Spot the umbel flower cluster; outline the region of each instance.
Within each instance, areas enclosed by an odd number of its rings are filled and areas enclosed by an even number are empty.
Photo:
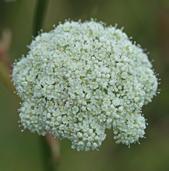
[[[18,94],[22,98],[21,106],[19,110],[21,123],[24,129],[28,129],[41,135],[50,134],[60,139],[66,138],[71,141],[73,149],[82,150],[95,150],[101,145],[106,136],[105,129],[112,129],[113,135],[116,142],[128,145],[139,141],[139,138],[143,138],[145,133],[146,122],[141,110],[144,105],[151,101],[157,90],[157,80],[147,56],[141,48],[131,41],[125,33],[113,26],[106,26],[102,23],[93,21],[81,22],[68,21],[59,25],[51,31],[47,33],[41,33],[31,43],[28,54],[14,64],[13,73],[13,81]]]

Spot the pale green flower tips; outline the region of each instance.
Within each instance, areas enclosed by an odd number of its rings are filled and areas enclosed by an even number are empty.
[[[116,142],[128,145],[139,141],[139,138],[143,138],[146,125],[145,120],[141,112],[143,105],[148,103],[156,93],[157,89],[157,80],[147,56],[140,47],[132,43],[125,33],[113,26],[106,27],[104,24],[92,21],[82,23],[66,21],[65,23],[60,24],[49,33],[42,33],[35,38],[29,47],[29,51],[27,55],[14,64],[13,75],[13,81],[18,94],[22,100],[21,107],[19,111],[21,123],[24,129],[28,129],[41,135],[50,134],[60,139],[65,138],[69,139],[72,143],[72,148],[79,150],[95,150],[101,145],[106,136],[105,130],[112,128],[114,136]]]

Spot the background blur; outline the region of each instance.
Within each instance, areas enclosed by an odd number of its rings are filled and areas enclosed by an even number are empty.
[[[141,144],[132,145],[129,149],[123,145],[116,145],[109,131],[106,141],[104,142],[99,151],[93,152],[77,152],[72,150],[68,141],[61,141],[61,158],[59,167],[59,171],[149,171],[169,171],[169,0],[49,0],[47,11],[43,25],[43,29],[47,31],[51,29],[53,24],[57,25],[59,21],[63,22],[66,19],[80,19],[84,20],[94,18],[113,25],[117,23],[119,27],[124,27],[125,32],[149,52],[150,59],[153,63],[156,73],[159,73],[161,81],[160,88],[160,94],[154,98],[152,103],[148,104],[144,109],[145,116],[148,120],[149,125],[146,131],[146,139],[141,140]],[[21,133],[18,123],[18,118],[17,109],[20,103],[15,96],[0,82],[0,171],[43,171],[43,165],[42,152],[40,144],[39,136],[31,134],[30,132]],[[32,38],[33,21],[35,12],[36,0],[0,0],[0,59],[4,59],[2,51],[4,42],[6,41],[6,50],[5,55],[9,56],[12,62],[16,59],[20,58],[23,54],[27,52],[27,46],[30,42]]]

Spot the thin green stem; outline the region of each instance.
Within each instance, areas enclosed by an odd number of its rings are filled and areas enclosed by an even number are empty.
[[[42,28],[43,23],[47,7],[49,0],[37,0],[37,2],[35,12],[34,19],[33,30],[33,34],[35,37]]]
[[[53,156],[56,154],[53,154],[53,152],[52,147],[47,138],[48,138],[47,136],[45,137],[40,137],[40,141],[42,149],[43,155],[43,165],[44,171],[57,171],[58,167],[58,160],[55,160],[57,159]],[[58,144],[54,144],[55,146]]]
[[[44,171],[56,171],[57,169],[57,161],[55,160],[51,144],[49,143],[48,138],[47,136],[43,136],[45,137],[40,137],[40,141],[42,149],[43,155],[43,161],[44,167],[43,165]],[[42,28],[43,23],[47,7],[48,3],[49,0],[37,0],[37,2],[35,12],[33,28],[33,34],[35,37]]]

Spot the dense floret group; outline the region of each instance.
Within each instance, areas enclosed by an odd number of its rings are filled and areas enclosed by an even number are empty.
[[[132,43],[125,33],[113,26],[108,27],[101,23],[90,21],[82,23],[78,22],[66,21],[66,23],[60,24],[49,33],[42,33],[35,38],[29,47],[29,51],[27,55],[14,64],[13,75],[13,81],[18,94],[22,100],[21,107],[19,110],[21,123],[24,128],[42,135],[49,133],[58,138],[68,138],[72,143],[72,148],[79,150],[93,150],[98,148],[106,137],[105,130],[112,128],[116,142],[128,145],[137,141],[144,136],[146,125],[145,119],[141,112],[143,105],[148,103],[156,93],[157,87],[157,80],[147,56],[140,47]]]

